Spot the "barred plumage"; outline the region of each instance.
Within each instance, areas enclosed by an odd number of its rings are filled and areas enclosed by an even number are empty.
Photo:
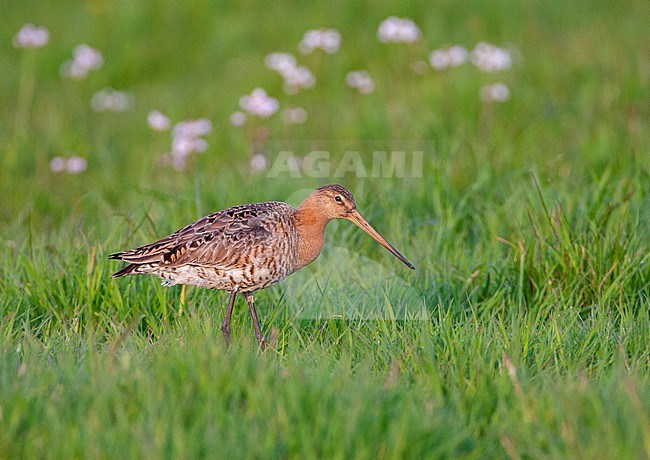
[[[237,206],[210,214],[166,237],[147,245],[110,255],[110,259],[120,259],[130,264],[112,275],[118,277],[134,274],[151,274],[162,278],[167,285],[182,284],[229,291],[231,295],[222,328],[225,338],[229,341],[229,323],[235,297],[238,292],[244,295],[249,305],[258,341],[265,346],[253,302],[253,292],[276,283],[313,261],[320,253],[324,240],[324,231],[328,222],[335,218],[345,218],[355,223],[412,269],[412,265],[364,220],[357,211],[353,196],[344,188],[338,185],[327,185],[316,190],[296,209],[285,203],[275,201]]]

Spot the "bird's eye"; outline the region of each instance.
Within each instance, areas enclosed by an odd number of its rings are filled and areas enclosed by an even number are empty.
[[[336,195],[334,198],[334,200],[338,203],[343,203],[343,200],[341,196],[340,195]]]

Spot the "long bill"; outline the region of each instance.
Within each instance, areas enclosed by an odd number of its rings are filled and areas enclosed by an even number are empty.
[[[347,219],[354,223],[395,256],[407,266],[412,269],[416,268],[395,248],[384,238],[362,217],[358,211],[354,210],[347,217]]]

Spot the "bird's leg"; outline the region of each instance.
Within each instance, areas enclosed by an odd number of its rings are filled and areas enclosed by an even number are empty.
[[[252,293],[243,294],[248,304],[253,322],[255,333],[256,338],[258,341],[261,349],[264,350],[268,344],[267,343],[262,333],[257,314],[254,306],[253,295]]]
[[[228,347],[230,346],[230,321],[235,299],[237,292],[233,290],[230,294],[228,305],[221,328],[224,338]]]
[[[182,316],[183,312],[184,314],[184,309],[186,305],[185,298],[186,289],[186,285],[184,284],[183,284],[181,289],[180,298],[180,304],[178,312],[178,316]]]

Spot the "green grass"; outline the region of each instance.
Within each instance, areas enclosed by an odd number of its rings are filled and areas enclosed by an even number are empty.
[[[248,2],[236,8],[227,2],[188,0],[158,4],[154,2],[0,2],[0,250],[0,458],[193,458],[197,457],[386,458],[650,458],[650,438],[650,40],[648,2],[586,2],[443,1],[424,7],[415,2],[319,4]],[[226,349],[219,330],[228,294],[191,288],[165,288],[153,277],[109,278],[120,265],[107,259],[108,254],[162,237],[206,213],[236,204],[274,199],[297,203],[306,191],[327,182],[341,182],[354,192],[361,213],[417,266],[413,273],[348,222],[331,223],[324,252],[311,266],[255,296],[264,331],[274,337],[274,349],[259,352],[246,306],[239,298],[232,324],[233,347]],[[251,152],[310,145],[334,152],[330,158],[336,165],[344,152],[373,145],[424,146],[423,172],[415,177],[273,177],[249,170]],[[157,108],[178,121],[206,116],[214,123],[208,149],[181,173],[158,164],[159,154],[170,149],[170,134],[149,131],[145,115]],[[497,74],[483,74],[471,65],[417,76],[409,66],[436,48],[457,42],[471,49],[479,40],[514,49],[515,66]],[[260,85],[284,106],[301,105],[310,115],[305,125],[286,125],[278,115],[237,129],[228,122],[240,96]],[[264,55],[273,51],[292,52],[316,74],[316,87],[292,96],[283,94],[281,78],[263,66]],[[105,66],[82,81],[62,80],[58,70],[78,43],[87,43],[104,53]],[[410,16],[422,27],[423,41],[412,46],[383,44],[376,40],[377,24],[389,15]],[[295,47],[307,28],[338,27],[343,37],[342,49],[334,55],[300,55]],[[132,93],[135,103],[127,113],[94,113],[89,102],[94,92],[109,86]],[[39,50],[16,50],[10,45],[13,34],[27,21],[49,28],[51,43]],[[73,153],[88,158],[88,170],[78,175],[50,173],[50,158]],[[366,68],[378,87],[371,95],[358,95],[344,85],[345,72]],[[483,104],[478,97],[481,86],[499,81],[508,84],[512,96],[503,104]]]

